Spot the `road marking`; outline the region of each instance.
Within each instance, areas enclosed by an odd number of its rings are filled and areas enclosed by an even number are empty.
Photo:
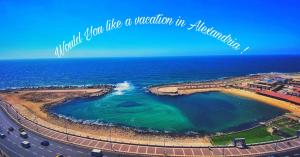
[[[32,152],[33,154],[37,156],[37,153],[36,152]]]
[[[21,157],[25,157],[24,156],[18,153],[10,148],[6,146],[1,143],[0,144],[0,145],[13,153]]]
[[[44,148],[42,147],[37,147],[40,149],[44,150]]]
[[[51,153],[54,151],[48,150],[47,151]]]
[[[59,146],[57,146],[58,148],[63,149],[63,147]]]
[[[79,151],[76,152],[83,154],[85,152]]]
[[[68,148],[65,150],[72,151],[74,151],[72,149]]]

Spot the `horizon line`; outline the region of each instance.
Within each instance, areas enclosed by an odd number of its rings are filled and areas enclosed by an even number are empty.
[[[211,54],[207,55],[183,55],[173,56],[169,55],[163,56],[100,56],[80,57],[46,57],[28,58],[0,58],[0,61],[11,60],[45,60],[56,59],[60,60],[65,59],[92,59],[117,58],[174,58],[183,57],[183,58],[190,57],[210,57],[233,56],[237,57],[246,56],[300,56],[300,54]]]

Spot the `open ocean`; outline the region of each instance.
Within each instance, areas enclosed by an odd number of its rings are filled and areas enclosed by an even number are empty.
[[[155,96],[145,92],[146,88],[150,85],[179,82],[208,80],[259,73],[276,72],[300,72],[300,56],[209,56],[205,57],[173,57],[151,58],[106,58],[84,59],[51,59],[29,60],[6,60],[0,61],[0,89],[20,87],[56,85],[82,85],[105,84],[116,84],[118,88],[112,93],[101,98],[82,100],[77,100],[51,108],[51,112],[77,120],[101,124],[108,123],[125,126],[133,126],[139,129],[172,131],[176,132],[185,133],[190,131],[203,132],[214,132],[236,130],[246,128],[284,113],[283,110],[251,100],[235,96],[215,92],[175,97]]]

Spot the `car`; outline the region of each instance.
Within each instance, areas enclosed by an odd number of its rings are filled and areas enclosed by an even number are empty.
[[[93,149],[91,152],[91,156],[96,157],[102,157],[103,155],[101,150],[97,149]]]
[[[21,132],[20,134],[20,138],[21,137],[25,139],[28,138],[28,134],[25,132]]]
[[[56,157],[63,157],[65,156],[61,154],[57,154]]]
[[[43,146],[49,146],[49,142],[47,141],[42,141],[40,144]]]
[[[18,132],[24,132],[25,130],[25,129],[21,127],[22,128],[17,129],[20,131]]]
[[[27,148],[27,149],[31,147],[31,145],[29,141],[24,141],[21,143],[22,147]]]
[[[0,134],[0,138],[3,139],[7,136],[6,135],[1,133]]]
[[[14,128],[13,127],[9,127],[8,130],[12,132],[13,130],[14,132]]]

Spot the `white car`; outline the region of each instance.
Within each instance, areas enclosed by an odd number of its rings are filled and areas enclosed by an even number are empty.
[[[20,136],[25,139],[28,138],[28,134],[26,132],[22,132],[21,131]]]
[[[24,141],[20,144],[25,148],[30,148],[31,147],[30,142],[26,141]]]
[[[102,157],[103,155],[101,150],[97,149],[93,149],[91,152],[91,156],[96,157]]]
[[[3,139],[7,136],[6,135],[1,133],[0,134],[0,138]]]

